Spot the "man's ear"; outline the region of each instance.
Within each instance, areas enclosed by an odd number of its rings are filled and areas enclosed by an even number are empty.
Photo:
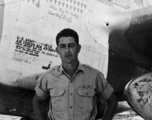
[[[79,43],[78,48],[78,53],[79,53],[81,49],[81,45]]]

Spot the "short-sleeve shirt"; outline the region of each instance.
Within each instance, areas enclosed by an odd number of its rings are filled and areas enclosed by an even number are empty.
[[[105,101],[109,98],[113,91],[113,89],[111,85],[106,80],[101,72],[87,65],[81,64],[79,63],[78,69],[72,78],[66,73],[62,67],[62,65],[56,66],[46,72],[39,78],[38,83],[35,89],[37,96],[38,96],[42,99],[46,99],[50,96],[50,100],[48,116],[50,119],[57,120],[94,120],[97,113],[96,99],[98,95],[98,99],[105,100]]]

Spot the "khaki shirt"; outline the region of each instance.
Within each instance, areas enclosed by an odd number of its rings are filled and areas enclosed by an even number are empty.
[[[113,91],[113,89],[104,78],[103,74],[97,70],[87,65],[85,65],[79,64],[79,66],[75,74],[71,79],[63,69],[62,66],[57,66],[49,70],[41,76],[35,89],[37,94],[41,99],[45,99],[50,96],[50,102],[48,115],[50,119],[57,120],[94,120],[97,113],[96,98],[96,96],[100,97],[97,99],[105,100],[105,101],[109,98]]]

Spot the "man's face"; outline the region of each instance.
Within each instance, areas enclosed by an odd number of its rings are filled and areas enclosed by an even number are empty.
[[[81,46],[76,44],[75,39],[72,37],[62,37],[59,39],[59,43],[57,47],[57,51],[60,56],[60,57],[62,61],[62,62],[71,63],[77,60],[78,54],[80,50]]]

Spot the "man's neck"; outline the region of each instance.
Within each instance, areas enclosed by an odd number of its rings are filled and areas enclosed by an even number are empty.
[[[68,64],[70,63],[62,63],[63,68],[68,75],[72,78],[76,71],[78,67],[79,63],[79,61],[77,59],[75,62]]]

